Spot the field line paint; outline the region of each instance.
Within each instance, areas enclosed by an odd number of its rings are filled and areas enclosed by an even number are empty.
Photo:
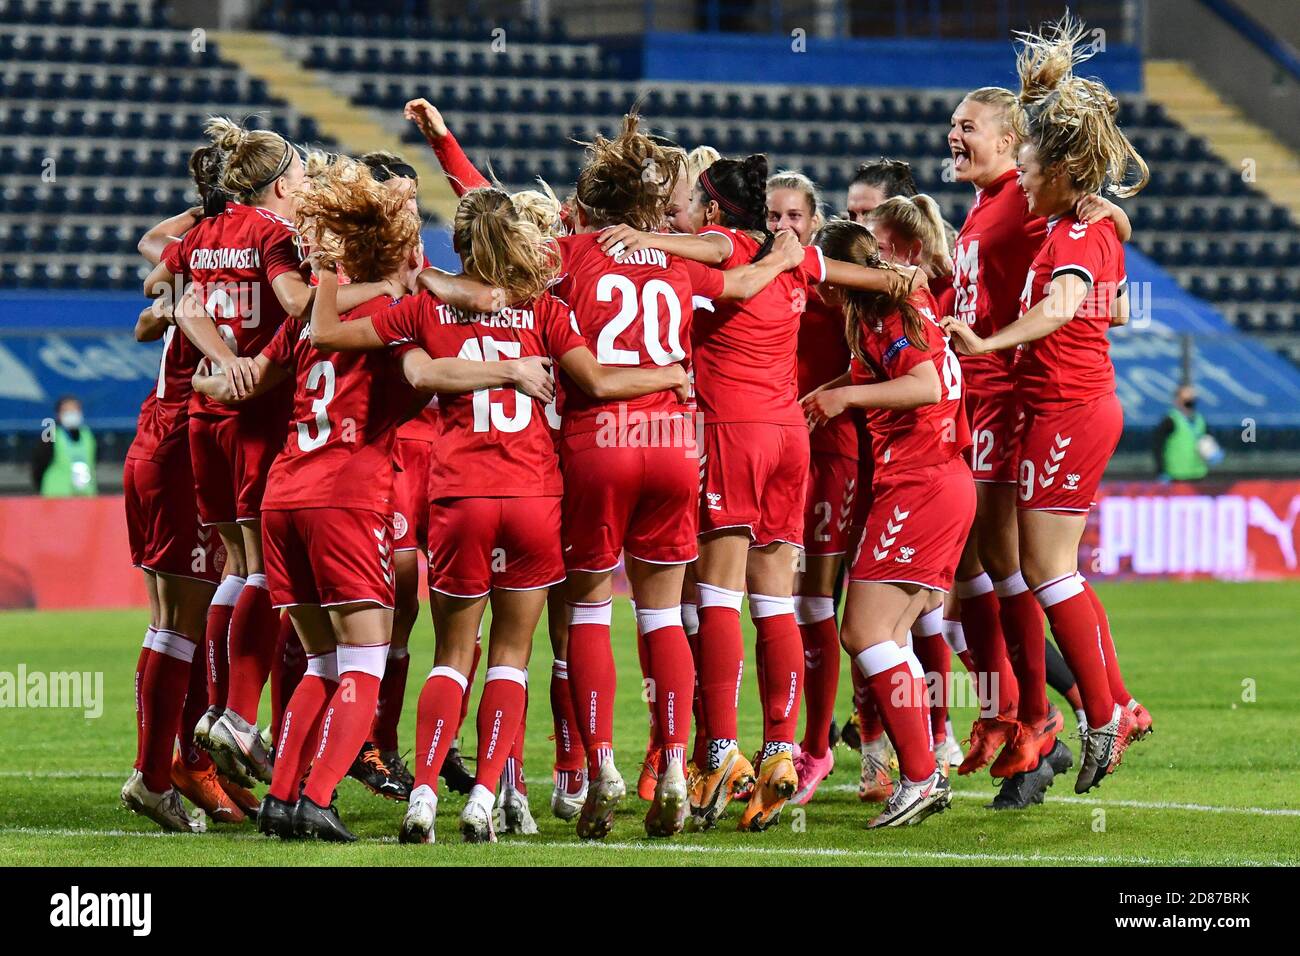
[[[1097,799],[1080,796],[1057,796],[1049,792],[1045,798],[1045,803],[1052,803],[1150,810],[1240,814],[1257,816],[1300,817],[1300,809],[1222,806],[1187,803],[1105,799]],[[996,794],[992,791],[953,791],[954,798],[981,800],[991,800]],[[844,784],[821,788],[837,792],[857,792],[857,785]]]

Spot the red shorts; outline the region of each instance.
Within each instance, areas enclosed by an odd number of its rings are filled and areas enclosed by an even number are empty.
[[[976,481],[998,483],[1015,483],[1025,420],[1024,409],[1012,391],[979,395],[967,393],[966,405],[972,438],[971,457],[971,469]]]
[[[427,493],[431,443],[424,440],[398,437],[395,446],[395,469],[393,504],[394,546],[396,550],[428,550],[427,528],[429,501]]]
[[[286,422],[273,415],[255,427],[250,420],[233,417],[220,418],[195,415],[190,417],[189,438],[199,516],[204,525],[257,520],[261,512],[261,504],[271,464],[284,444],[287,430]]]
[[[653,446],[630,440],[636,433],[626,435],[622,441],[597,443],[604,432],[590,432],[564,437],[559,451],[564,480],[563,517],[564,559],[567,570],[604,571],[615,568],[625,548],[629,556],[655,564],[687,564],[698,555],[697,526],[699,483],[699,461],[692,430],[688,440],[668,441]],[[680,418],[685,427],[693,428],[690,418]]]
[[[804,546],[807,556],[824,556],[844,554],[849,550],[859,479],[858,460],[834,454],[812,454],[804,512]]]
[[[191,578],[215,583],[219,581],[226,556],[220,537],[214,529],[200,524],[196,508],[188,445],[174,442],[174,450],[165,460],[127,459],[124,470],[124,492],[128,537],[133,565],[155,573]]]
[[[303,508],[287,510],[268,510],[263,513],[262,539],[265,565],[271,599],[274,606],[310,605],[329,606],[356,603],[373,603],[390,608],[394,606],[393,544],[389,517],[369,510],[338,508]]]
[[[943,464],[911,469],[876,480],[872,508],[850,572],[850,580],[865,582],[914,583],[933,590],[946,591],[952,586],[954,574],[975,516],[975,490],[969,466],[960,455]]]
[[[480,597],[499,587],[508,590],[529,590],[558,584],[565,576],[560,540],[561,526],[561,497],[503,498],[474,497],[437,499],[430,505],[428,521],[430,542],[428,576],[430,589],[455,597]]]
[[[1019,508],[1023,510],[1055,510],[1086,513],[1091,509],[1104,471],[1119,441],[1123,427],[1122,407],[1116,395],[1111,394],[1087,403],[1044,411],[1028,411],[1019,467]]]
[[[706,423],[701,451],[703,486],[700,501],[700,535],[726,529],[744,528],[749,531],[752,547],[761,547],[780,541],[803,547],[804,508],[810,458],[807,427],[761,423]]]

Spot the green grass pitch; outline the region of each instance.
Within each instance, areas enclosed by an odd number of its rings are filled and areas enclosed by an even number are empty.
[[[1099,589],[1108,606],[1129,685],[1154,712],[1156,734],[1131,748],[1118,774],[1084,799],[1072,795],[1073,772],[1055,784],[1043,806],[1019,813],[986,811],[994,787],[988,775],[956,779],[952,809],[914,828],[876,833],[863,828],[873,811],[856,800],[857,755],[840,746],[834,773],[807,809],[787,810],[779,827],[762,834],[737,833],[735,808],[717,831],[655,842],[643,836],[643,806],[633,792],[647,733],[630,609],[625,600],[616,602],[615,638],[621,685],[615,745],[630,794],[610,837],[604,844],[584,844],[548,811],[552,749],[548,708],[549,646],[540,630],[531,670],[533,688],[526,757],[533,809],[542,831],[535,837],[505,837],[495,846],[461,846],[455,826],[462,798],[446,793],[438,812],[441,842],[431,847],[403,847],[394,840],[403,806],[375,798],[350,779],[340,784],[340,812],[362,841],[347,847],[281,843],[259,837],[250,826],[215,826],[204,836],[162,835],[151,823],[122,809],[117,794],[133,756],[132,668],[146,620],[143,611],[0,613],[0,672],[103,671],[105,710],[96,720],[70,709],[0,708],[0,865],[662,865],[765,864],[796,865],[1199,864],[1294,865],[1300,861],[1300,795],[1293,785],[1300,767],[1300,588],[1293,584],[1167,583],[1113,584]],[[423,615],[412,642],[413,662],[401,732],[404,748],[413,746],[415,703],[432,658],[432,627]],[[755,747],[760,721],[752,666],[748,666],[741,704],[742,746]],[[850,690],[845,666],[837,717],[847,713]],[[970,725],[970,710],[952,715],[960,737]],[[473,754],[472,712],[462,744]]]

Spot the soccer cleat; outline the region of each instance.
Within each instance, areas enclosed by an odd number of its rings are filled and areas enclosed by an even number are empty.
[[[853,750],[859,750],[862,742],[860,731],[855,713],[852,713],[844,722],[840,731],[839,738],[841,743]]]
[[[1044,759],[1051,767],[1055,775],[1062,775],[1073,766],[1073,757],[1068,747],[1058,739],[1054,744],[1052,749]]]
[[[201,812],[193,818],[187,814],[178,791],[173,786],[160,793],[151,792],[145,785],[143,775],[134,769],[121,790],[120,796],[124,805],[133,812],[148,817],[165,830],[176,832],[197,833],[206,832],[206,825]]]
[[[999,715],[991,718],[977,718],[972,726],[968,752],[958,768],[958,775],[965,775],[979,771],[993,760],[996,752],[1013,737],[1019,724],[1014,718]]]
[[[240,808],[247,818],[256,818],[260,805],[260,800],[251,791],[237,784],[218,771],[217,776],[218,783],[233,803]]]
[[[944,811],[951,803],[952,793],[948,779],[937,771],[920,783],[914,783],[902,778],[883,811],[868,823],[868,829],[917,825],[927,816]]]
[[[675,761],[659,774],[652,802],[647,812],[644,823],[647,835],[653,837],[669,837],[682,832],[690,807],[689,792],[686,779],[679,762]]]
[[[833,718],[830,722],[828,733],[828,749],[833,749],[841,739],[840,726]]]
[[[395,750],[380,750],[380,756],[392,775],[404,784],[408,793],[415,785],[413,775],[405,763],[401,754]]]
[[[283,840],[295,839],[293,816],[295,805],[268,795],[262,802],[256,818],[258,831],[267,836],[276,836]]]
[[[1115,704],[1111,721],[1099,728],[1089,728],[1082,750],[1079,773],[1075,785],[1075,792],[1080,795],[1100,784],[1103,778],[1117,768],[1128,745],[1135,720],[1133,713],[1126,708]]]
[[[503,829],[505,833],[525,835],[534,835],[539,832],[526,794],[514,787],[502,787],[496,805],[502,812],[504,824]],[[462,830],[465,819],[462,815]],[[494,836],[491,842],[496,842]]]
[[[1031,770],[1013,774],[1004,780],[999,792],[986,808],[995,810],[1024,809],[1031,805],[1042,803],[1046,790],[1052,786],[1055,777],[1064,774],[1073,764],[1073,759],[1068,747],[1057,739],[1048,754],[1039,760]]]
[[[576,828],[578,836],[582,839],[603,839],[611,830],[616,809],[626,795],[626,786],[611,757],[601,763],[597,776],[589,782],[588,791],[579,815]]]
[[[346,775],[360,782],[373,793],[387,799],[398,801],[408,801],[410,796],[410,789],[392,770],[384,761],[377,746],[371,741],[366,741]]]
[[[1030,724],[1017,722],[1014,734],[1009,742],[1005,745],[990,769],[991,777],[1006,778],[1018,773],[1030,771],[1036,767],[1041,757],[1046,756],[1053,749],[1057,736],[1064,728],[1064,718],[1055,706],[1049,706],[1049,711],[1043,718]]]
[[[224,709],[217,705],[210,705],[196,723],[193,733],[193,738],[196,744],[206,750],[210,748],[209,736],[212,725],[219,719]]]
[[[257,728],[248,724],[241,716],[233,711],[228,710],[212,725],[209,735],[209,751],[219,770],[236,782],[247,787],[252,787],[257,779],[268,784],[271,780],[271,766],[269,753]]]
[[[886,802],[894,792],[894,784],[888,768],[888,749],[884,734],[875,740],[862,743],[860,747],[861,771],[858,793],[860,801],[873,803]]]
[[[179,756],[175,754],[171,767],[170,774],[172,785],[193,804],[203,810],[216,823],[240,823],[246,819],[246,815],[238,805],[232,801],[220,784],[215,766],[210,764],[204,771],[193,771],[186,768]]]
[[[557,773],[552,793],[550,804],[552,814],[559,819],[566,822],[573,820],[580,812],[587,793],[586,770],[564,771],[563,783],[561,777]]]
[[[497,838],[492,822],[493,808],[471,798],[466,804],[460,816],[460,830],[464,843],[497,843]]]
[[[752,765],[740,752],[738,747],[732,746],[724,754],[717,769],[700,772],[690,788],[691,815],[692,825],[694,829],[706,829],[716,825],[731,800],[739,798],[743,793],[752,792],[754,785],[754,770]]]
[[[662,765],[665,761],[663,749],[652,743],[648,747],[640,773],[637,790],[639,798],[646,801],[654,801]]]
[[[951,767],[959,767],[965,757],[951,726],[951,720],[946,723],[946,736],[942,748],[942,760]]]
[[[405,844],[433,844],[435,840],[435,825],[438,797],[428,785],[422,785],[415,788],[411,794],[408,807],[399,831],[399,842]]]
[[[739,822],[738,829],[753,832],[760,832],[778,823],[783,807],[799,786],[799,780],[789,753],[781,750],[761,762],[751,796]]]
[[[833,751],[828,750],[822,758],[814,757],[806,751],[799,752],[795,759],[794,764],[798,780],[798,787],[791,800],[797,805],[805,805],[811,800],[820,785],[832,771],[834,764]]]
[[[1130,743],[1138,741],[1153,733],[1153,721],[1151,715],[1146,708],[1135,700],[1131,700],[1127,707],[1132,713],[1134,720],[1133,729],[1129,736]]]
[[[332,803],[327,807],[323,807],[304,794],[293,807],[293,835],[301,840],[323,840],[327,843],[355,843],[357,839],[339,818],[339,813]]]
[[[466,766],[458,747],[452,747],[446,755],[440,775],[450,791],[467,796],[474,786],[475,779]]]

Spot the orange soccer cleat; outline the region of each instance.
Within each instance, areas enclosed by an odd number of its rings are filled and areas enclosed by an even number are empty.
[[[1129,743],[1137,742],[1153,732],[1153,718],[1146,708],[1135,700],[1131,700],[1127,708],[1131,711],[1134,719],[1133,728],[1130,734]]]
[[[227,823],[238,823],[246,820],[246,814],[231,798],[221,786],[215,766],[211,765],[204,771],[193,771],[186,768],[178,755],[175,755],[170,770],[170,775],[173,786],[196,806],[202,809],[214,822]]]
[[[989,771],[994,778],[1006,778],[1018,773],[1033,770],[1041,759],[1051,752],[1057,737],[1064,727],[1063,716],[1055,706],[1049,706],[1049,713],[1043,718],[1030,724],[1017,722],[1015,734],[1003,748]]]
[[[690,800],[693,829],[706,829],[714,826],[724,813],[728,803],[744,792],[751,792],[754,785],[754,770],[752,764],[740,752],[737,746],[732,745],[722,757],[718,767],[712,770],[698,770],[690,785]]]
[[[781,751],[768,757],[762,761],[750,798],[739,822],[739,829],[758,833],[777,823],[783,807],[798,787],[798,777],[789,751]]]
[[[990,718],[977,718],[973,724],[967,754],[958,769],[958,775],[965,775],[979,771],[993,760],[995,753],[1013,737],[1018,727],[1018,722],[1011,716],[1000,715]]]

